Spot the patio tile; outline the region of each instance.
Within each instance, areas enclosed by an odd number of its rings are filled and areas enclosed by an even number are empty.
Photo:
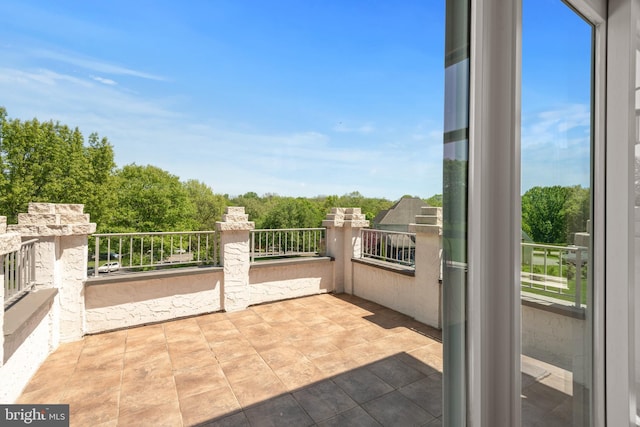
[[[383,425],[388,426],[421,426],[434,418],[433,416],[408,399],[400,393],[395,391],[364,404],[363,408]]]
[[[270,400],[260,405],[254,406],[245,410],[245,414],[250,422],[252,427],[269,427],[292,426],[301,427],[314,425],[313,421],[299,405],[295,399],[289,394],[286,394]]]
[[[424,378],[418,381],[405,386],[400,389],[399,392],[412,401],[427,411],[435,417],[440,417],[442,414],[442,378],[441,374],[436,374]]]
[[[339,350],[339,348],[333,345],[331,339],[327,337],[316,337],[312,338],[308,338],[292,341],[292,344],[303,354],[308,358],[313,359]]]
[[[250,308],[242,311],[238,312],[227,313],[227,318],[237,327],[246,326],[261,323],[265,321],[258,315],[252,312]]]
[[[180,399],[180,407],[184,426],[190,426],[213,421],[217,419],[222,418],[240,409],[240,406],[231,389],[227,386],[218,389],[207,391]]]
[[[227,378],[231,383],[240,381],[264,371],[270,371],[271,369],[261,357],[257,353],[252,355],[242,357],[226,362],[221,362],[220,365]]]
[[[316,423],[325,420],[345,411],[357,406],[357,403],[351,399],[348,395],[333,382],[329,380],[325,380],[316,384],[293,393],[293,396],[312,418]]]
[[[344,350],[355,345],[362,344],[367,342],[367,340],[351,330],[344,330],[346,331],[336,332],[331,334],[326,337],[327,341],[339,349]]]
[[[294,347],[288,347],[276,346],[259,352],[260,355],[267,364],[273,369],[281,368],[291,364],[293,364],[305,358],[305,355]]]
[[[243,380],[231,383],[231,387],[241,406],[244,408],[254,405],[275,397],[279,395],[287,393],[287,389],[277,376],[272,371],[264,371]]]
[[[274,334],[275,331],[270,324],[266,323],[259,323],[246,326],[240,326],[238,329],[239,333],[246,338],[249,339],[266,335],[267,334]]]
[[[139,411],[122,415],[118,419],[118,425],[125,426],[154,427],[172,427],[181,425],[182,419],[180,408],[177,401],[175,402],[165,403],[148,407]]]
[[[84,340],[84,348],[100,346],[102,348],[107,348],[114,344],[119,345],[123,344],[126,340],[127,334],[127,330],[120,330],[122,331],[108,332],[85,336]]]
[[[442,419],[441,417],[433,420],[424,425],[424,427],[442,427]]]
[[[60,404],[67,403],[63,400],[64,390],[65,389],[56,386],[48,388],[40,388],[27,392],[23,392],[15,402],[19,404],[40,404],[44,403],[51,404]]]
[[[431,348],[431,346],[425,346],[408,352],[408,354],[417,360],[437,371],[442,372],[443,368],[443,364],[442,353],[438,353]]]
[[[189,317],[187,318],[179,319],[162,323],[164,330],[167,335],[172,334],[179,333],[179,331],[186,329],[196,329],[199,327],[197,321],[195,317]]]
[[[268,304],[233,313],[217,313],[90,336],[80,341],[61,345],[45,362],[26,387],[16,403],[71,403],[72,425],[112,426],[121,425],[207,425],[226,426],[291,425],[350,426],[411,425],[437,427],[442,425],[442,346],[439,332],[396,312],[353,296],[325,294]],[[572,414],[571,375],[567,371],[523,356],[523,370],[533,374],[531,385],[523,390],[523,426],[540,425],[546,427],[566,425]]]
[[[33,392],[40,389],[51,388],[62,388],[65,386],[75,369],[76,365],[75,363],[57,363],[47,360],[36,372],[27,385],[24,390],[25,393]]]
[[[215,342],[226,340],[237,339],[243,336],[239,330],[229,321],[225,320],[226,321],[221,322],[203,325],[201,327],[202,333],[206,341],[210,343]],[[224,322],[228,322],[231,326],[231,328],[219,329],[216,325]]]
[[[166,350],[163,352],[138,350],[140,351],[126,353],[124,360],[124,380],[128,380],[131,376],[138,379],[143,379],[147,377],[159,377],[171,375],[172,367],[170,356]],[[153,349],[156,350],[154,345]]]
[[[295,320],[287,324],[276,324],[272,325],[274,332],[279,335],[282,339],[291,340],[296,340],[305,339],[314,336],[315,332],[315,325],[312,329],[301,322]]]
[[[391,386],[365,368],[360,368],[338,376],[332,380],[354,400],[359,403],[367,402],[395,390]]]
[[[69,403],[70,417],[70,424],[76,426],[95,425],[116,420],[118,417],[118,411],[119,391],[118,388],[100,391],[96,390],[94,395],[83,396],[77,400],[74,398],[65,398],[65,403]]]
[[[122,379],[122,370],[121,364],[112,369],[97,369],[99,368],[80,370],[76,370],[67,383],[66,382],[65,388],[71,388],[69,389],[90,387],[93,388],[97,386],[104,388],[119,387]]]
[[[188,368],[202,367],[210,365],[214,365],[218,363],[214,355],[210,349],[203,349],[189,352],[176,351],[170,354],[173,371]]]
[[[164,334],[160,335],[153,334],[147,337],[137,337],[131,340],[127,339],[125,350],[125,354],[142,351],[146,353],[159,353],[168,351],[167,343]]]
[[[218,364],[194,369],[182,370],[174,372],[174,377],[179,400],[185,397],[220,388],[228,385],[227,381],[223,372]]]
[[[120,415],[127,413],[133,413],[161,403],[169,403],[174,401],[178,398],[173,376],[162,378],[150,378],[143,381],[139,381],[123,382],[121,389],[120,404]]]
[[[290,346],[290,340],[281,337],[275,333],[271,333],[261,336],[256,336],[248,338],[249,341],[254,348],[259,352],[265,351],[270,349],[286,347]]]
[[[241,357],[244,357],[257,354],[256,351],[248,340],[244,338],[235,339],[226,341],[214,342],[210,343],[210,347],[219,362],[224,362]]]
[[[84,359],[100,357],[98,358],[106,358],[110,356],[119,356],[124,355],[126,339],[121,340],[109,341],[105,341],[104,345],[96,344],[89,346],[85,345],[83,348],[79,358],[80,363]]]
[[[567,395],[559,391],[555,390],[539,382],[528,387],[522,393],[526,400],[542,410],[546,412],[549,412],[556,408],[567,396]]]
[[[439,371],[435,368],[424,362],[418,359],[411,353],[402,352],[394,356],[394,357],[400,360],[407,365],[421,372],[425,375],[431,375]],[[429,352],[430,358],[433,353]],[[419,349],[413,351],[414,353],[419,350]]]
[[[243,412],[237,412],[237,413],[218,419],[209,423],[205,423],[203,427],[251,427],[248,420]]]
[[[341,413],[334,417],[317,424],[320,427],[379,427],[382,425],[358,405],[355,408]]]
[[[60,362],[63,364],[76,363],[85,344],[84,339],[79,341],[69,343],[61,343],[59,347],[51,354],[49,356],[43,365],[43,366],[47,364],[47,362],[52,364]]]
[[[353,369],[361,366],[361,364],[352,359],[348,353],[340,350],[327,354],[311,360],[321,372],[328,376],[332,376],[341,374]]]
[[[287,311],[279,310],[275,310],[264,310],[258,313],[263,320],[269,324],[287,323],[292,321],[295,319]]]
[[[367,367],[369,370],[382,379],[388,384],[397,389],[417,381],[425,377],[425,375],[404,363],[400,359],[393,357],[395,358],[388,358],[368,366]]]
[[[300,388],[321,380],[325,378],[322,373],[309,359],[304,358],[293,364],[282,367],[274,370],[275,373],[286,387],[290,391]]]

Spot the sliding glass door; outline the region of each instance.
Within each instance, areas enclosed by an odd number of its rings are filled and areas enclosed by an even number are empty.
[[[593,201],[592,180],[594,126],[593,103],[594,26],[561,0],[524,0],[522,16],[522,58],[521,191],[522,229],[520,282],[522,295],[521,319],[522,377],[522,425],[591,426],[593,370],[593,292],[592,209]]]

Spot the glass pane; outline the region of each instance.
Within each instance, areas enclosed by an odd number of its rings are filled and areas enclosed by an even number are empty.
[[[591,426],[592,356],[592,287],[590,257],[592,245],[591,235],[592,179],[592,133],[593,27],[560,0],[525,0],[523,4],[522,93],[522,261],[521,276],[522,304],[522,426],[554,425]]]
[[[443,415],[444,426],[466,426],[466,303],[467,281],[467,203],[469,111],[469,3],[465,0],[449,0],[447,4],[446,16],[445,69],[445,106],[443,184],[443,318],[444,410]]]
[[[635,72],[635,110],[636,114],[635,139],[635,242],[635,306],[640,308],[640,19],[636,19],[636,35],[635,39],[636,43]],[[634,312],[635,332],[636,330],[635,338],[630,345],[635,345],[636,401],[636,410],[638,411],[637,424],[640,425],[640,401],[637,400],[640,395],[640,339],[637,338],[640,331],[640,315]],[[636,14],[640,12],[640,1],[636,0],[635,5]]]

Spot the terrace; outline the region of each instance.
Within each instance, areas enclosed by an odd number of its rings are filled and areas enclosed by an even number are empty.
[[[30,255],[37,258],[27,294],[9,307],[5,303],[1,402],[69,404],[73,425],[441,425],[442,348],[440,338],[440,227],[438,210],[426,210],[416,220],[409,243],[393,234],[390,249],[376,254],[364,228],[368,225],[357,209],[336,209],[323,224],[325,229],[308,231],[321,237],[313,245],[304,237],[299,256],[282,242],[296,241],[286,229],[283,239],[271,237],[265,245],[240,208],[231,208],[215,232],[217,244],[203,248],[178,237],[181,253],[196,253],[204,262],[186,267],[146,271],[156,250],[137,247],[143,268],[129,265],[124,272],[103,274],[87,279],[88,235],[94,231],[78,205],[33,205],[3,237],[5,253],[17,253],[21,240],[28,241]],[[576,375],[569,371],[573,349],[566,345],[566,335],[583,323],[575,304],[539,307],[532,301],[523,310],[523,381],[524,426],[544,420],[546,425],[562,425],[571,415]],[[551,331],[539,322],[556,322]],[[543,337],[547,347],[533,345]],[[548,259],[561,259],[551,251]],[[174,253],[170,239],[167,252]]]

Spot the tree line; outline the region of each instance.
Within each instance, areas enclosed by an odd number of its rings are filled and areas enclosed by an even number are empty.
[[[574,233],[587,231],[587,222],[590,218],[591,202],[589,188],[584,188],[580,186],[549,186],[545,187],[534,187],[528,190],[522,197],[522,229],[536,243],[562,244],[573,243]]]
[[[28,202],[82,203],[100,232],[212,230],[227,206],[243,206],[250,219],[256,223],[256,228],[277,228],[318,227],[332,207],[360,207],[368,220],[372,220],[381,210],[389,209],[394,202],[384,198],[366,197],[356,191],[342,195],[326,195],[309,198],[280,196],[274,193],[259,195],[252,191],[236,196],[215,193],[211,187],[198,180],[181,181],[178,177],[156,166],[131,164],[117,168],[114,159],[114,150],[107,138],[92,132],[86,140],[80,131],[54,121],[42,122],[36,119],[25,121],[8,118],[5,108],[0,107],[0,214],[8,217],[9,223],[16,223],[18,213],[27,212]],[[589,190],[579,186],[569,187],[533,187],[522,196],[522,229],[537,243],[571,243],[573,233],[586,230],[590,204]],[[442,206],[442,194],[424,200],[429,206]]]
[[[360,207],[369,220],[379,212],[392,206],[393,202],[384,198],[366,197],[356,191],[341,196],[332,195],[309,198],[280,196],[274,193],[260,196],[253,191],[237,196],[215,193],[211,187],[198,180],[181,181],[179,177],[152,165],[129,164],[119,168],[115,164],[113,147],[106,138],[92,132],[86,140],[78,128],[73,129],[58,122],[42,122],[36,119],[25,121],[8,118],[5,108],[0,107],[0,214],[8,217],[9,223],[16,223],[18,213],[26,212],[29,202],[80,203],[85,205],[85,210],[97,224],[99,232],[132,232],[196,230],[213,230],[227,206],[244,206],[250,220],[255,221],[257,228],[318,227],[332,207]],[[431,205],[441,204],[441,196],[437,195],[428,200]]]

